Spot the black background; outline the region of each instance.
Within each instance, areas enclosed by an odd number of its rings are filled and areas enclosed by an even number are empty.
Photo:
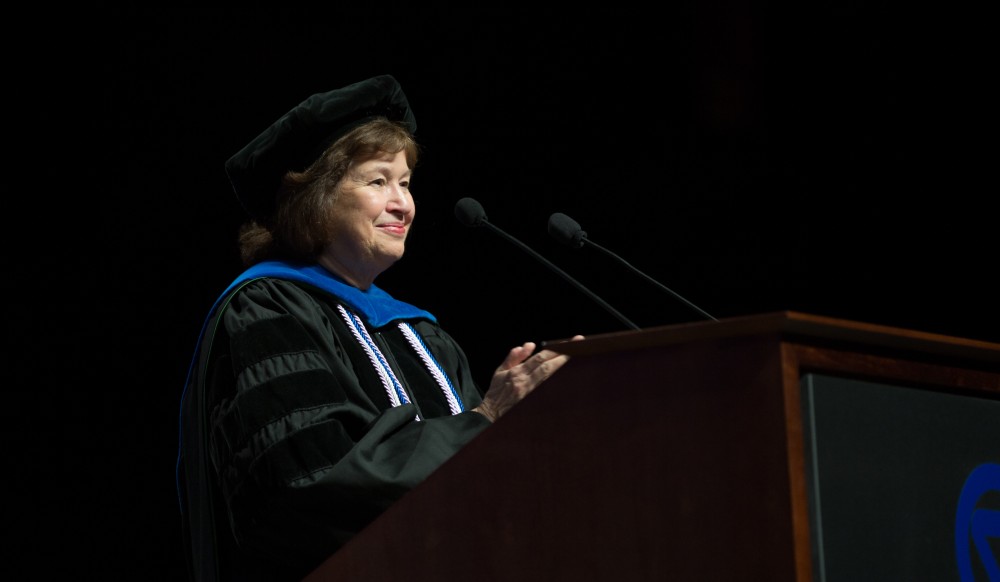
[[[700,315],[592,248],[562,248],[545,233],[549,214],[562,211],[578,221],[591,238],[717,318],[791,310],[989,341],[1000,341],[996,302],[995,107],[983,14],[880,0],[807,8],[793,2],[684,2],[642,9],[626,5],[521,8],[497,4],[465,8],[371,5],[371,10],[282,6],[271,9],[113,8],[99,4],[24,19],[28,40],[8,47],[8,114],[17,138],[11,138],[7,252],[17,275],[8,292],[9,375],[10,487],[23,555],[34,569],[93,573],[104,579],[181,579],[182,565],[174,476],[179,398],[195,341],[209,305],[240,270],[234,236],[243,216],[223,172],[224,160],[308,95],[388,72],[401,81],[415,112],[424,153],[413,184],[419,212],[405,258],[376,282],[395,296],[429,309],[464,346],[484,381],[510,347],[523,342],[624,330],[622,323],[522,251],[485,229],[468,229],[453,217],[454,202],[468,195],[482,202],[490,221],[537,250],[643,328],[696,320]]]

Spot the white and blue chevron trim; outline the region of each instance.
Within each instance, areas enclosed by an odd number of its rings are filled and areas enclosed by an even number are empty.
[[[391,405],[395,407],[411,403],[401,384],[392,371],[384,357],[371,338],[362,322],[358,316],[348,312],[342,305],[337,304],[338,310],[351,329],[353,334],[367,354],[382,382],[387,392]]]
[[[443,391],[452,415],[463,412],[464,407],[457,392],[440,365],[434,358],[415,329],[408,323],[400,322],[398,326]]]
[[[395,407],[411,402],[402,385],[391,369],[386,359],[368,333],[361,319],[355,314],[349,312],[338,303],[337,308],[359,343],[365,351],[379,376],[388,395],[391,405]],[[398,327],[439,386],[445,397],[452,415],[458,414],[464,411],[464,406],[459,395],[442,367],[432,355],[423,340],[412,325],[400,321]]]

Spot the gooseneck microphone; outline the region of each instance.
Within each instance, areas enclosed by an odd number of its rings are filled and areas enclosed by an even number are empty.
[[[457,219],[463,224],[470,227],[477,227],[484,226],[506,239],[526,252],[563,278],[589,297],[631,329],[640,330],[638,326],[616,310],[594,293],[532,249],[514,237],[488,221],[485,211],[480,203],[473,198],[465,197],[457,202],[454,210]]]
[[[714,321],[718,320],[680,295],[644,273],[614,253],[589,239],[586,233],[577,222],[565,214],[561,213],[555,213],[550,216],[548,224],[548,233],[557,241],[571,248],[579,248],[588,244],[607,254],[645,279],[673,296],[706,318]]]

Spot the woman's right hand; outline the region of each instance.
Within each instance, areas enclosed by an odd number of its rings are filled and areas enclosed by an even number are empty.
[[[486,416],[493,423],[569,361],[569,356],[544,349],[532,355],[537,345],[533,342],[527,342],[522,345],[512,348],[503,362],[497,369],[481,404],[472,410]],[[579,340],[584,336],[578,335],[572,339]]]

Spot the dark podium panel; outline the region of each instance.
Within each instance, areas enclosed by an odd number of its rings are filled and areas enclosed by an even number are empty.
[[[395,581],[764,580],[768,581],[909,580],[985,580],[996,562],[989,549],[997,541],[988,519],[1000,505],[1000,483],[993,483],[1000,456],[1000,345],[792,312],[783,312],[595,336],[579,342],[551,342],[549,347],[573,355],[570,363],[320,566],[305,581]]]

